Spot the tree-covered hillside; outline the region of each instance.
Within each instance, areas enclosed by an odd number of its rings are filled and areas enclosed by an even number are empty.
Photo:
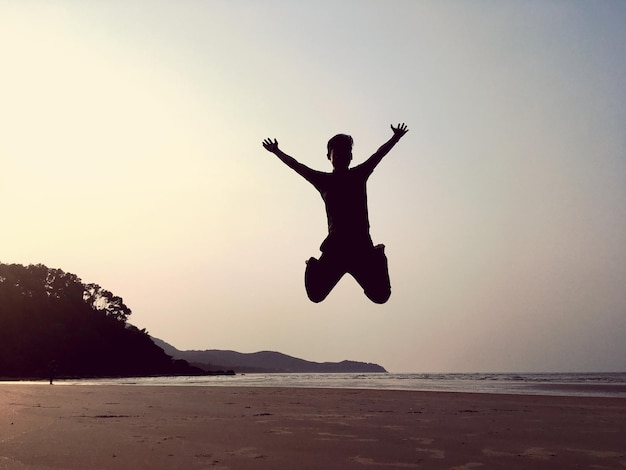
[[[174,360],[154,344],[147,333],[127,323],[131,311],[120,298],[96,284],[85,284],[76,275],[57,269],[52,269],[40,264],[27,266],[0,264],[0,378],[24,378],[47,377],[52,366],[58,375],[69,377],[90,377],[192,374],[201,372],[184,361]]]

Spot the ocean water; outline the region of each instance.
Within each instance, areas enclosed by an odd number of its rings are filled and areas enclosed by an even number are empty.
[[[402,374],[386,373],[364,374],[240,374],[233,376],[175,377],[166,377],[84,380],[58,380],[56,384],[114,385],[194,386],[275,387],[334,388],[351,389],[402,390],[424,391],[486,393],[536,395],[604,397],[626,398],[626,372],[620,373],[492,373]]]

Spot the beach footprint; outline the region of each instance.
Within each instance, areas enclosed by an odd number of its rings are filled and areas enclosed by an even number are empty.
[[[359,456],[355,456],[350,459],[351,460],[362,465],[367,466],[385,467],[394,468],[420,468],[420,465],[415,463],[397,462],[383,462],[377,461],[371,458]]]
[[[485,466],[483,465],[485,464],[478,462],[468,462],[468,463],[450,468],[450,470],[470,470],[476,468]]]
[[[229,452],[232,456],[240,457],[248,459],[261,459],[266,457],[258,451],[255,447],[244,447],[237,450]]]

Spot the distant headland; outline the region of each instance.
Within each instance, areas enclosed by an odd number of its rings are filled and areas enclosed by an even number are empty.
[[[172,358],[185,360],[191,365],[206,370],[220,370],[229,369],[244,373],[387,373],[383,367],[377,364],[346,360],[339,362],[314,362],[290,356],[282,353],[270,351],[264,351],[252,353],[243,353],[227,350],[195,350],[181,351],[160,339],[152,337],[153,342],[163,349]]]

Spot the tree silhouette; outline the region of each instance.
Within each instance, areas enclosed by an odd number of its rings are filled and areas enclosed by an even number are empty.
[[[174,361],[155,345],[145,330],[140,330],[126,321],[132,312],[124,303],[122,298],[95,284],[84,284],[77,275],[57,269],[51,269],[41,264],[25,266],[17,264],[0,264],[0,377],[12,378],[23,377],[47,377],[49,364],[53,359],[57,365],[57,375],[73,377],[190,374],[198,374],[199,370],[179,361]]]

